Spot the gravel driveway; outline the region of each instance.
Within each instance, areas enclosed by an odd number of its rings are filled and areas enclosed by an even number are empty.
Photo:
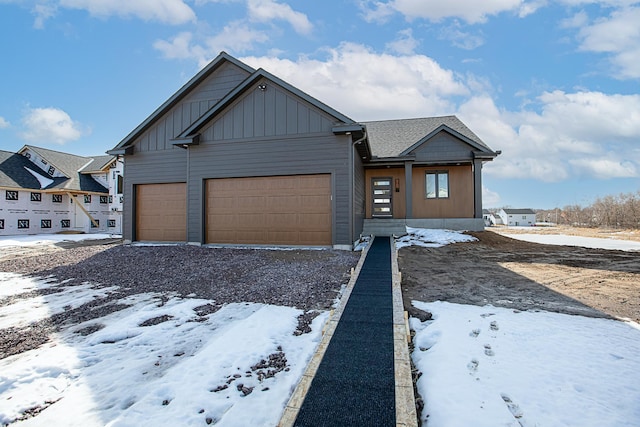
[[[198,308],[198,314],[205,315],[215,311],[224,304],[236,302],[251,302],[296,307],[306,312],[330,308],[339,295],[342,286],[349,282],[351,268],[357,264],[360,253],[329,250],[281,250],[210,248],[193,246],[135,246],[115,244],[99,244],[91,246],[77,245],[63,249],[36,251],[0,261],[0,271],[49,278],[65,285],[47,288],[47,293],[58,292],[69,286],[89,282],[98,288],[117,287],[105,296],[33,324],[27,328],[10,328],[0,330],[0,358],[36,347],[47,341],[50,334],[61,328],[100,317],[126,307],[120,300],[130,295],[152,292],[175,296],[213,300],[209,305]],[[18,299],[32,297],[32,292],[0,299],[0,306],[13,303]],[[307,315],[301,322],[314,318]]]

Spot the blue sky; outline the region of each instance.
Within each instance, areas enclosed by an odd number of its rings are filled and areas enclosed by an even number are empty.
[[[522,207],[541,208],[590,203],[597,197],[640,191],[640,1],[626,0],[347,0],[343,1],[273,0],[0,0],[0,149],[18,151],[25,143],[83,155],[101,154],[114,146],[222,49],[254,67],[262,67],[358,121],[456,114],[492,148],[503,154],[484,168],[484,207]]]

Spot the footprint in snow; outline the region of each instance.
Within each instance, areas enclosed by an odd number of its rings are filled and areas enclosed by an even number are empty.
[[[494,331],[498,331],[499,329],[499,327],[497,321],[492,321],[490,324],[490,329]]]
[[[478,370],[479,362],[477,359],[472,359],[467,365],[468,370],[470,371],[470,375],[474,375],[477,371]]]
[[[484,351],[485,355],[490,356],[494,356],[495,354],[495,353],[492,349],[491,345],[489,344],[485,344],[484,347],[485,350]]]
[[[481,331],[479,330],[481,329],[474,329],[469,333],[469,337],[470,336],[475,338],[478,337]]]
[[[484,318],[489,317],[495,315],[495,313],[484,313],[480,315],[483,319]]]
[[[501,396],[507,407],[513,416],[520,425],[520,426],[524,426],[522,418],[523,418],[524,414],[518,405],[512,401],[512,400],[508,395],[503,393]]]

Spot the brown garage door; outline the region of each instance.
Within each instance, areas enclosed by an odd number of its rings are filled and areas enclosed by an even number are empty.
[[[169,184],[148,184],[136,186],[136,241],[163,241],[182,242],[186,241],[186,183],[171,183]]]
[[[331,179],[329,174],[313,175],[214,179],[208,180],[206,186],[206,243],[301,245],[332,245],[331,218]]]

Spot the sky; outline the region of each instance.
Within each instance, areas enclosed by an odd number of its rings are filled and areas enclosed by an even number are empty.
[[[256,68],[262,67],[355,120],[364,121],[436,116],[455,114],[501,156],[483,168],[483,201],[485,207],[546,208],[591,204],[596,198],[640,191],[640,1],[630,0],[353,0],[337,1],[217,0],[0,0],[0,149],[17,152],[25,143],[81,155],[100,155],[114,146],[222,50]]]

